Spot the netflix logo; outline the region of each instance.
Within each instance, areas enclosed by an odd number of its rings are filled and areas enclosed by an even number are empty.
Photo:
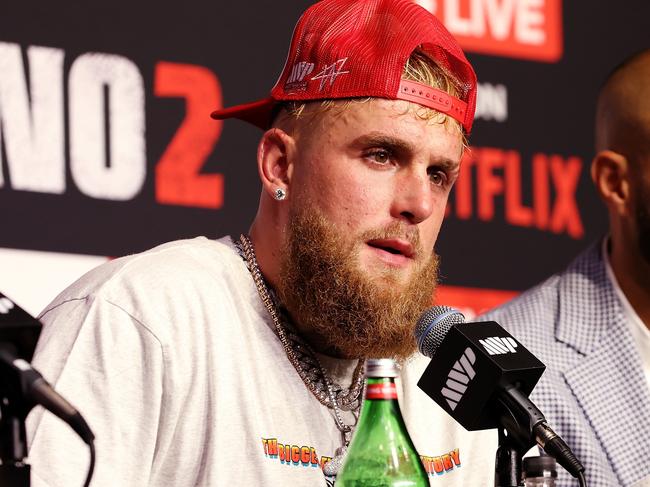
[[[465,50],[476,53],[526,59],[535,61],[556,62],[562,57],[563,49],[562,26],[562,0],[416,0],[416,2],[436,15],[456,38]]]
[[[455,184],[453,198],[447,208],[447,215],[463,220],[475,217],[482,221],[489,222],[498,218],[513,226],[531,228],[560,235],[564,234],[575,240],[583,239],[585,232],[576,195],[582,171],[582,160],[575,156],[563,157],[559,155],[534,154],[531,161],[523,161],[519,151],[488,147],[473,147],[464,154],[459,176]],[[531,194],[524,194],[522,168],[524,164],[531,167],[530,182]],[[502,203],[503,215],[496,215],[497,199]]]

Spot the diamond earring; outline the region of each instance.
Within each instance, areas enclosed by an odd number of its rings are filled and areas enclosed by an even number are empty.
[[[280,201],[285,199],[286,197],[286,192],[285,190],[281,188],[277,188],[274,193],[274,196],[276,200]]]

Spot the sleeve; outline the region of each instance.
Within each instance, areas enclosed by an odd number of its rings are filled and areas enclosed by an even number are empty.
[[[45,313],[42,318],[44,325],[33,364],[63,397],[70,401],[82,414],[95,434],[96,463],[92,487],[135,486],[141,487],[149,484],[160,420],[164,370],[163,347],[158,339],[145,324],[139,321],[117,305],[100,298],[84,298],[66,301]],[[67,425],[49,412],[37,406],[27,418],[27,434],[33,487],[64,487],[83,486],[89,465],[89,449]]]

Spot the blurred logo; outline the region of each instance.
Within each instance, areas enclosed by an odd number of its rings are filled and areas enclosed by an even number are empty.
[[[10,310],[14,308],[14,303],[7,298],[5,297],[0,297],[0,314],[7,314],[11,311]]]
[[[556,62],[562,57],[563,49],[562,20],[562,0],[414,0],[419,4],[437,16],[445,25],[465,50],[478,53],[550,62]]]

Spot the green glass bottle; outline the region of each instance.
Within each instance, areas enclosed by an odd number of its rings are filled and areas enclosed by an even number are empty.
[[[336,478],[336,487],[429,487],[428,478],[419,456],[409,436],[399,408],[395,379],[399,374],[395,361],[387,359],[370,359],[366,365],[366,393],[358,424],[347,453],[341,470]]]

